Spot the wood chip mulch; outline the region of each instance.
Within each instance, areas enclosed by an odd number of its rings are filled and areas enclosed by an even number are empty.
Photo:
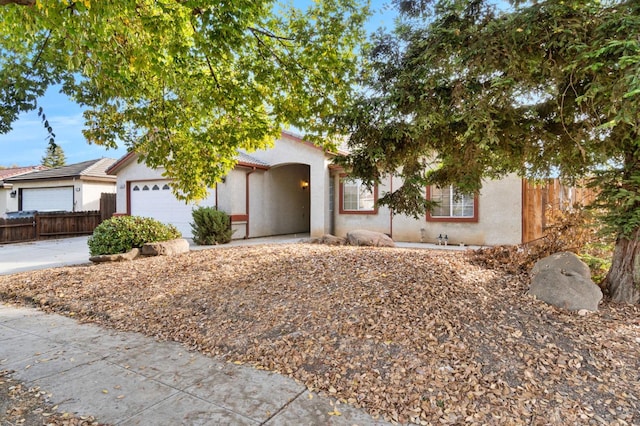
[[[640,425],[640,307],[603,302],[598,313],[584,314],[557,309],[526,295],[527,277],[484,267],[467,253],[424,250],[319,246],[308,244],[215,248],[173,257],[146,258],[130,262],[71,267],[0,276],[0,301],[30,304],[119,330],[136,331],[161,339],[178,341],[193,349],[233,362],[245,363],[286,374],[306,384],[308,388],[339,399],[395,422],[422,424],[573,424]]]

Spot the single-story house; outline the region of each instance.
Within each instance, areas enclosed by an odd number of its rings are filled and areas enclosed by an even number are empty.
[[[106,174],[106,169],[117,160],[108,158],[101,158],[59,167],[36,171],[4,179],[4,185],[11,185],[10,198],[11,202],[6,207],[7,211],[83,211],[100,210],[100,199],[102,193],[116,193],[116,177]]]
[[[523,194],[526,189],[522,179],[511,175],[501,180],[485,182],[480,194],[473,196],[456,193],[455,188],[425,188],[425,196],[441,201],[440,208],[419,219],[396,214],[385,207],[376,207],[377,196],[402,184],[398,177],[391,176],[371,191],[331,164],[335,154],[329,153],[291,133],[283,132],[272,148],[247,153],[239,152],[237,166],[214,188],[209,188],[209,196],[198,204],[217,208],[231,215],[235,239],[290,234],[307,234],[321,236],[328,233],[341,236],[354,229],[367,229],[388,234],[397,241],[435,243],[441,234],[451,244],[492,245],[521,243],[523,238]],[[129,153],[112,165],[106,172],[117,176],[116,213],[152,217],[161,221],[174,224],[186,237],[191,237],[191,210],[197,204],[187,204],[176,199],[171,192],[171,182],[163,176],[163,169],[152,169],[139,162],[137,154]]]

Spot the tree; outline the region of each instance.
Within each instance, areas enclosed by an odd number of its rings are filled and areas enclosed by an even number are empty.
[[[37,108],[37,99],[53,84],[61,84],[63,92],[87,108],[85,136],[89,142],[110,147],[123,143],[151,167],[163,167],[165,176],[175,180],[174,190],[179,197],[187,199],[203,198],[207,189],[234,168],[238,149],[253,150],[269,146],[286,126],[293,126],[313,134],[321,134],[325,128],[323,118],[339,111],[348,100],[356,69],[356,50],[364,35],[363,25],[369,10],[356,0],[320,0],[302,11],[287,5],[276,5],[274,0],[99,0],[55,1],[33,0],[0,0],[0,133],[8,131],[20,112]]]
[[[334,119],[337,130],[351,134],[348,142],[353,153],[341,161],[356,176],[373,185],[386,174],[401,171],[403,186],[379,200],[399,212],[416,215],[430,207],[424,196],[424,186],[453,184],[465,191],[480,191],[483,178],[498,178],[512,172],[531,177],[544,177],[555,173],[565,178],[589,177],[601,189],[598,206],[606,209],[605,221],[617,238],[613,262],[606,281],[613,300],[634,303],[640,301],[640,50],[640,1],[572,0],[511,1],[510,9],[500,10],[486,0],[394,0],[402,15],[392,33],[378,33],[367,54],[371,66],[362,73],[362,91],[353,107]]]
[[[64,151],[60,145],[54,143],[50,143],[47,148],[45,154],[42,158],[41,165],[52,168],[64,166],[66,162]]]

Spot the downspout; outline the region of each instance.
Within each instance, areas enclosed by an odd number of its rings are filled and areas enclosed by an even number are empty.
[[[246,184],[245,191],[245,206],[246,222],[245,239],[249,239],[250,211],[250,192],[249,194],[250,187],[249,185],[250,181],[249,176],[256,171],[256,167],[253,167],[252,170],[248,171],[245,176],[246,181],[245,186]]]
[[[73,187],[72,192],[73,198],[72,202],[73,204],[72,208],[74,213],[76,210],[77,201],[76,196],[76,192],[75,183],[76,179],[74,176],[72,179]]]
[[[389,237],[392,238],[393,238],[393,215],[394,217],[393,209],[394,208],[390,207],[390,217],[389,222],[390,220],[389,229],[390,227]],[[390,174],[390,193],[393,193],[393,176],[394,175]]]

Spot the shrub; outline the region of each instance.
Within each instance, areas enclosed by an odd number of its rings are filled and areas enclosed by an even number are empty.
[[[196,244],[201,245],[207,245],[224,244],[230,242],[233,232],[229,215],[212,207],[200,207],[192,210],[192,215],[194,222],[191,224],[193,233],[193,239]]]
[[[89,237],[88,243],[91,256],[110,254],[124,253],[129,251],[133,248],[140,248],[146,243],[165,241],[182,237],[180,233],[173,225],[161,223],[155,219],[135,216],[118,216],[104,221],[94,230],[93,235]]]
[[[552,254],[563,251],[569,251],[578,255],[590,268],[592,275],[592,280],[597,284],[601,284],[611,264],[610,260],[613,252],[613,243],[602,236],[600,224],[590,210],[582,208],[575,208],[570,210],[550,209],[546,212],[547,224],[543,237],[538,240],[526,244],[514,246],[500,246],[477,250],[472,256],[479,263],[490,268],[501,269],[511,273],[527,273],[537,261]]]

